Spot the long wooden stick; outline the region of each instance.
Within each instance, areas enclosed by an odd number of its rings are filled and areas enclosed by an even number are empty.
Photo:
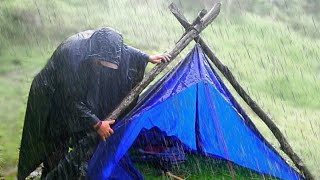
[[[223,65],[221,62],[214,54],[208,46],[200,36],[194,39],[199,43],[206,54],[209,58],[221,72],[226,78],[237,92],[242,98],[250,107],[261,119],[268,127],[279,142],[282,150],[284,152],[288,155],[295,165],[300,171],[303,176],[307,179],[315,179],[311,173],[305,165],[299,156],[294,152],[292,148],[289,144],[285,137],[277,126],[249,95],[246,92],[237,81],[227,66]],[[169,8],[173,14],[185,29],[188,29],[191,25],[182,13],[173,2],[169,7]]]
[[[139,95],[154,79],[158,74],[164,70],[167,66],[194,38],[198,36],[198,34],[210,24],[218,15],[220,11],[220,7],[221,5],[222,4],[218,3],[198,22],[200,23],[195,24],[176,44],[176,45],[169,53],[171,56],[171,61],[168,63],[162,63],[155,66],[150,72],[146,74],[142,81],[134,88],[133,88],[129,94],[117,107],[110,115],[108,115],[106,119],[117,119],[118,117]]]

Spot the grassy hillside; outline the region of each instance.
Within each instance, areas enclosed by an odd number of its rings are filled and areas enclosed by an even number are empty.
[[[270,6],[270,4],[252,5],[236,11],[236,4],[229,11],[224,3],[222,11],[217,20],[203,32],[203,36],[219,58],[229,67],[239,81],[262,108],[267,112],[286,135],[296,152],[302,157],[313,173],[320,177],[319,161],[320,111],[320,63],[319,59],[320,51],[320,42],[318,32],[319,23],[313,20],[315,16],[302,12],[304,22],[294,23],[295,18],[290,18],[290,12],[283,12],[280,6]],[[5,0],[0,2],[0,114],[0,174],[5,175],[14,174],[16,165],[25,108],[30,83],[33,77],[41,68],[61,41],[74,33],[89,29],[93,29],[104,26],[110,26],[122,32],[127,43],[143,50],[150,54],[163,52],[174,46],[175,41],[178,40],[183,30],[166,7],[169,1],[124,0],[120,1],[78,0],[35,1],[19,0]],[[279,146],[268,130],[250,110],[246,108],[255,123],[271,143],[278,149]],[[201,6],[182,2],[184,9],[188,10],[187,15],[191,21]],[[275,13],[260,13],[263,11]],[[297,5],[300,1],[294,1]]]

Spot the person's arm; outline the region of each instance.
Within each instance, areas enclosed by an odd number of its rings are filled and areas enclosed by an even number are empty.
[[[82,121],[84,121],[83,124],[85,124],[86,127],[91,127],[93,128],[100,120],[90,109],[87,103],[81,101],[77,101],[76,100],[75,105],[77,111],[77,115],[78,113]]]
[[[104,121],[99,119],[88,107],[89,106],[82,102],[76,104],[77,109],[81,115],[81,116],[87,125],[88,126],[94,128],[97,132],[102,140],[105,141],[113,132],[112,128],[109,126],[115,123],[115,120],[106,120]]]
[[[141,51],[140,50],[130,46],[126,45],[125,44],[125,48],[129,55],[130,53],[131,57],[132,55],[134,59],[138,59],[143,61],[141,62],[147,63],[149,59],[149,55]]]
[[[136,57],[138,57],[138,59],[140,59],[144,60],[145,63],[149,62],[153,64],[157,64],[163,62],[163,61],[166,62],[170,61],[171,56],[168,54],[162,54],[152,55],[148,55],[145,53],[137,49],[130,46],[126,46],[129,53]]]

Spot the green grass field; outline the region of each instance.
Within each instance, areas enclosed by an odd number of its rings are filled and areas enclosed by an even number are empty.
[[[194,155],[187,155],[187,161],[182,164],[177,164],[179,165],[173,166],[170,170],[170,172],[179,177],[190,180],[210,180],[214,179],[221,180],[225,180],[232,179],[232,174],[237,179],[246,180],[251,179],[249,180],[261,179],[272,180],[273,178],[259,174],[231,163],[230,167],[233,169],[229,171],[228,165],[226,161],[208,158],[203,157]],[[144,178],[149,180],[169,180],[169,177],[164,175],[162,171],[158,168],[154,168],[156,167],[152,164],[140,163],[135,163],[135,165],[140,172],[142,173]]]
[[[132,0],[112,1],[85,0],[51,1],[34,1],[30,3],[26,0],[5,0],[0,3],[0,95],[0,176],[11,176],[15,174],[18,157],[18,152],[28,92],[33,76],[39,71],[61,41],[72,34],[85,30],[106,26],[112,27],[123,33],[126,43],[136,47],[150,54],[165,52],[172,47],[184,31],[166,7],[169,1],[147,1],[139,0],[134,3]],[[320,145],[319,141],[320,131],[320,49],[319,21],[313,22],[308,15],[301,16],[301,21],[306,22],[305,31],[295,28],[291,24],[290,17],[281,21],[269,16],[261,16],[252,12],[238,12],[234,16],[227,14],[224,6],[217,20],[212,23],[202,34],[203,37],[223,63],[228,66],[236,78],[252,97],[272,118],[286,136],[293,148],[301,157],[316,177],[320,179]],[[236,96],[261,132],[278,151],[279,145],[268,129],[244,103]],[[196,6],[191,10],[189,5],[187,15],[191,21],[200,7]],[[216,177],[212,174],[202,173],[204,177]],[[180,57],[186,54],[193,44],[191,44]],[[212,167],[212,170],[220,168]]]

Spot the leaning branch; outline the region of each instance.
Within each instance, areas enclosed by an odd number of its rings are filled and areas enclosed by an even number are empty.
[[[206,54],[209,58],[221,72],[226,78],[237,92],[242,98],[250,107],[261,119],[268,127],[272,132],[279,142],[282,150],[284,152],[288,155],[295,165],[306,179],[315,179],[310,172],[289,144],[285,137],[277,126],[249,95],[246,92],[237,81],[227,66],[223,65],[221,62],[214,54],[208,46],[200,36],[197,36],[194,40],[199,43]],[[169,7],[169,8],[173,14],[185,29],[188,30],[191,26],[191,25],[182,13],[173,2]]]
[[[155,78],[158,74],[162,72],[168,65],[194,38],[198,36],[198,34],[210,24],[218,15],[220,11],[220,8],[221,4],[217,3],[200,21],[187,31],[187,33],[183,35],[181,39],[176,43],[176,45],[169,53],[171,56],[171,61],[168,63],[162,63],[155,66],[150,72],[146,74],[144,78],[136,87],[132,89],[128,96],[124,99],[110,115],[108,115],[106,119],[117,119],[119,116],[139,95]]]

